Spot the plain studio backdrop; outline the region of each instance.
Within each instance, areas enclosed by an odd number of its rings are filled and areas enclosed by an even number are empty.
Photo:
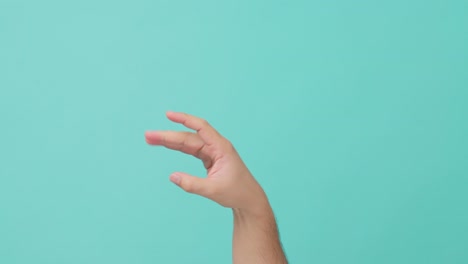
[[[231,259],[232,216],[230,211],[202,198],[187,194],[169,182],[168,175],[177,170],[204,176],[201,162],[183,154],[146,145],[143,135],[149,129],[183,129],[165,119],[165,110],[185,111],[205,118],[232,142],[268,194],[277,217],[283,245],[291,263],[363,264],[468,263],[468,106],[468,1],[418,1],[254,1],[85,0],[77,1],[45,0],[0,0],[0,264],[155,263],[229,263]]]

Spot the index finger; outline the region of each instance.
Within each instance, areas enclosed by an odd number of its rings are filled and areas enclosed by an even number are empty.
[[[166,114],[169,119],[174,122],[182,124],[188,128],[196,130],[204,142],[208,145],[212,145],[218,141],[222,138],[220,134],[205,120],[201,118],[188,114],[180,112],[174,112],[168,111]]]

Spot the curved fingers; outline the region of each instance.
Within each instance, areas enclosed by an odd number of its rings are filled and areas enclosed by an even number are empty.
[[[205,120],[201,118],[188,114],[180,112],[167,112],[166,114],[169,119],[174,122],[182,124],[188,128],[195,130],[200,136],[207,145],[211,145],[216,143],[222,139],[221,135]]]
[[[149,131],[145,133],[145,137],[148,144],[153,145],[163,146],[167,148],[183,152],[184,153],[195,156],[203,161],[205,167],[207,168],[211,167],[214,157],[208,150],[204,141],[195,133],[190,132],[162,131]]]

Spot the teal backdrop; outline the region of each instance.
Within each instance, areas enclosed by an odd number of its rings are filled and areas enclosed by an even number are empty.
[[[165,119],[165,110],[185,111],[205,118],[234,143],[246,163],[265,189],[275,210],[284,247],[291,263],[422,264],[468,262],[468,2],[461,0],[369,1],[268,1],[90,0],[72,1],[50,0],[0,0],[0,264],[155,263],[231,263],[232,212],[205,199],[186,194],[168,181],[170,173],[179,170],[203,176],[202,162],[179,153],[146,145],[143,135],[149,129],[183,129]]]

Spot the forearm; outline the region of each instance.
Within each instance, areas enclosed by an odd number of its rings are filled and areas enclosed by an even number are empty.
[[[233,264],[288,264],[281,245],[277,226],[273,212],[265,197],[261,205],[253,210],[233,209],[234,221],[233,250]]]

